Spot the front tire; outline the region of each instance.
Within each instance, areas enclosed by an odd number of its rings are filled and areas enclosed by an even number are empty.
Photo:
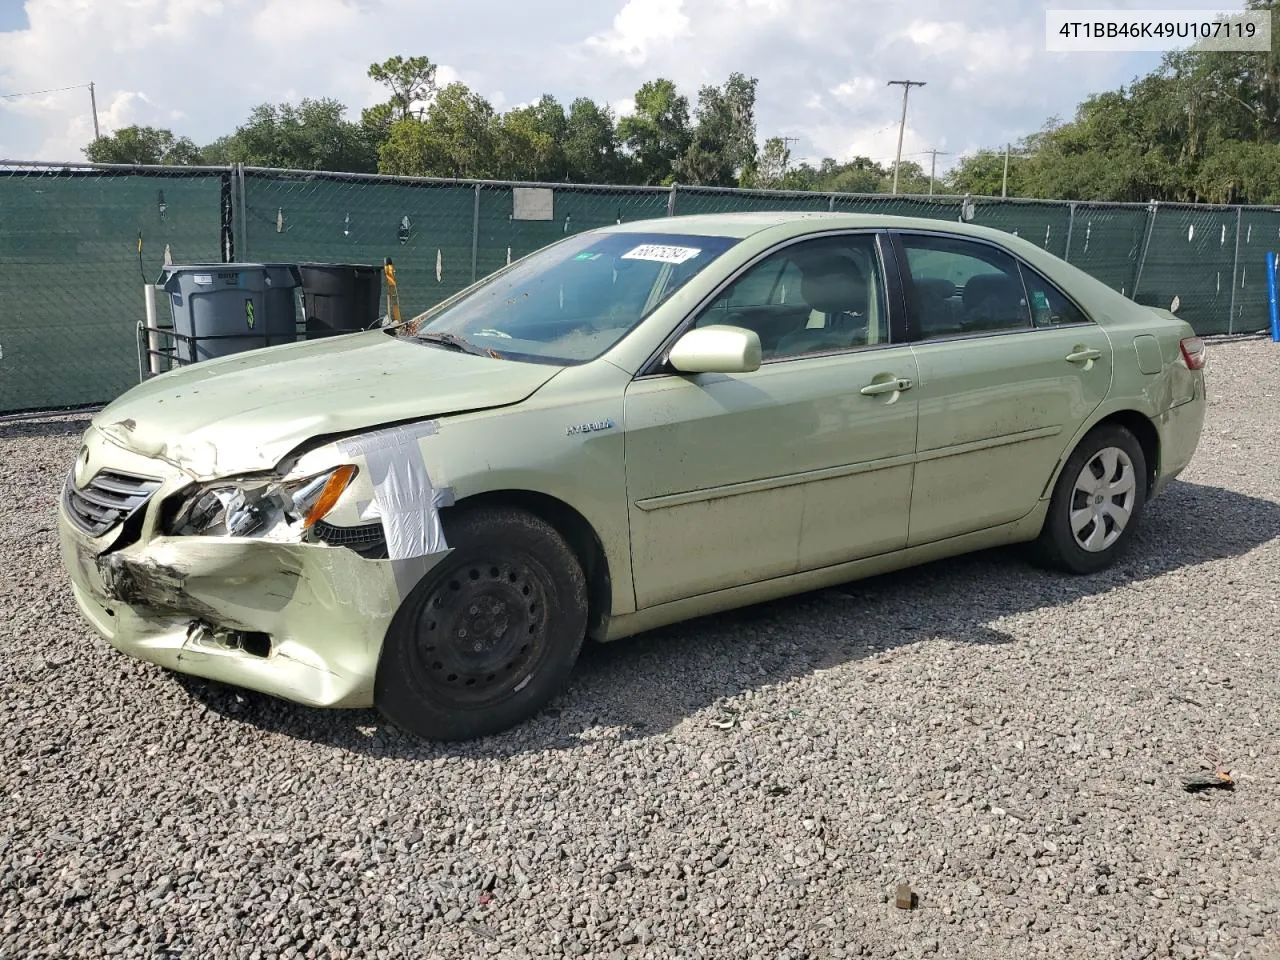
[[[531,514],[512,507],[459,512],[445,522],[445,535],[453,551],[412,590],[389,630],[375,677],[374,703],[382,715],[401,728],[426,739],[448,741],[472,739],[506,730],[536,714],[564,687],[581,648],[587,625],[587,588],[582,569],[572,549],[551,525]]]
[[[1095,573],[1111,565],[1128,547],[1146,504],[1148,467],[1142,446],[1128,429],[1114,425],[1103,425],[1088,433],[1065,463],[1055,486],[1044,526],[1036,545],[1037,558],[1045,565],[1077,574]]]

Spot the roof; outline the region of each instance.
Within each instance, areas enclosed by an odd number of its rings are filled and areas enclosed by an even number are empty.
[[[685,215],[647,219],[612,225],[602,228],[610,232],[658,232],[702,236],[724,236],[742,239],[772,228],[793,226],[796,235],[818,229],[843,228],[847,229],[888,228],[941,230],[979,236],[997,231],[967,223],[933,218],[919,218],[870,213],[837,213],[817,211],[789,211],[788,210]]]

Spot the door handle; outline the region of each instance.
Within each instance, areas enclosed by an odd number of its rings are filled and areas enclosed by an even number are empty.
[[[869,384],[861,388],[860,393],[868,396],[872,396],[903,391],[912,388],[913,384],[911,380],[903,378],[898,378],[891,380]]]
[[[1067,355],[1065,359],[1069,362],[1074,363],[1088,363],[1100,359],[1102,355],[1101,351],[1091,348],[1081,348]]]

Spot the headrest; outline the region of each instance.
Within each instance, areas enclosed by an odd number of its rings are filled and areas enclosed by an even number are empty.
[[[1010,301],[1017,302],[1023,295],[1021,284],[1001,272],[973,275],[965,285],[962,299],[966,308],[972,308],[988,299],[994,298],[1001,301]]]
[[[866,278],[858,264],[853,259],[833,253],[798,264],[802,272],[801,297],[813,309],[826,314],[847,312],[856,313],[866,312],[868,302],[868,287]]]

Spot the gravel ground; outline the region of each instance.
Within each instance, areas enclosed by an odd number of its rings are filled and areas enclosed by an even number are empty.
[[[112,652],[79,621],[60,566],[53,529],[56,493],[85,421],[74,416],[0,426],[0,715],[4,760],[0,768],[0,957],[406,957],[797,958],[882,957],[1280,957],[1280,700],[1277,600],[1280,587],[1280,345],[1248,339],[1211,347],[1209,426],[1194,465],[1152,508],[1131,558],[1107,574],[1077,580],[1033,571],[1013,552],[994,552],[761,606],[588,651],[558,708],[512,733],[458,748],[421,745],[366,712],[319,712],[169,674]],[[1236,791],[1183,792],[1179,781],[1214,751],[1234,773]],[[895,909],[893,891],[903,881],[918,895],[915,910]]]

